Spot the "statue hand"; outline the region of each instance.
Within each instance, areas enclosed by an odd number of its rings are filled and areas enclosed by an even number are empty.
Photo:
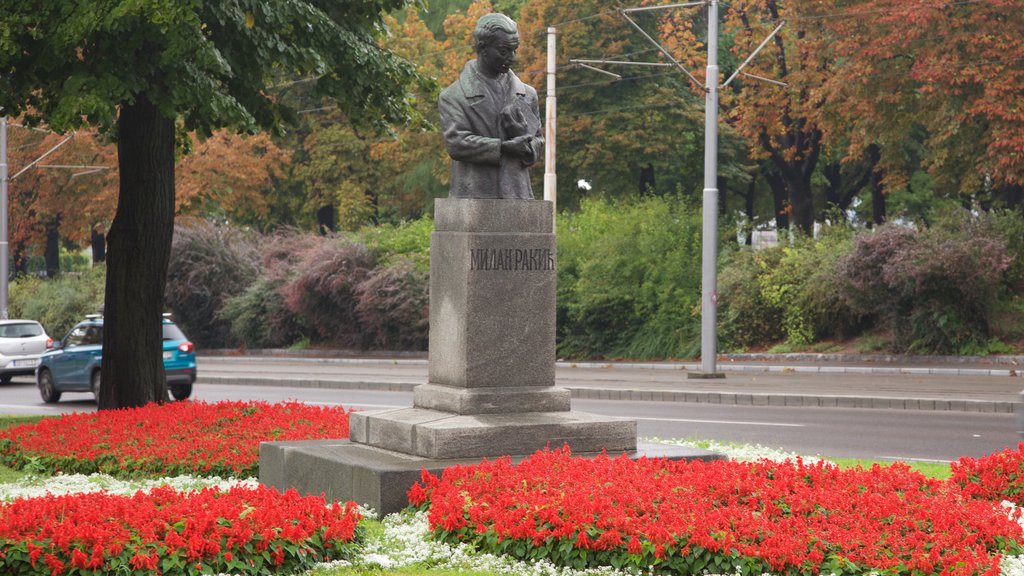
[[[502,154],[517,156],[523,158],[529,158],[533,152],[530,140],[530,136],[526,135],[521,135],[510,140],[506,140],[501,143],[501,150]]]
[[[505,132],[508,136],[517,137],[526,135],[528,130],[528,125],[525,114],[520,107],[511,106],[502,111],[502,125]]]

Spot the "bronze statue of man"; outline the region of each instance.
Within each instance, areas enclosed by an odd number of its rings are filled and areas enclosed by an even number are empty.
[[[519,37],[516,23],[504,14],[491,13],[479,18],[474,31],[475,48],[478,58],[466,64],[458,80],[444,90],[439,97],[440,119],[446,148],[452,160],[449,196],[453,198],[471,198],[534,199],[527,168],[543,154],[544,139],[542,135],[537,93],[535,89],[525,84],[511,71],[519,44]]]

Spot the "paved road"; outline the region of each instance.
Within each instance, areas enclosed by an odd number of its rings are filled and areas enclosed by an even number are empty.
[[[573,409],[603,414],[637,418],[640,436],[667,438],[703,438],[765,445],[809,455],[949,461],[965,455],[981,456],[1017,443],[1013,415],[995,413],[849,408],[823,408],[721,405],[657,401],[622,401],[573,399]],[[326,405],[342,405],[350,408],[369,409],[408,406],[413,402],[411,392],[393,391],[213,384],[199,383],[193,398],[210,401],[229,399],[259,399],[273,402],[290,399]],[[33,413],[54,414],[64,412],[93,411],[95,406],[90,393],[67,394],[56,406],[43,404],[32,382],[18,378],[12,384],[0,385],[0,413]]]
[[[589,399],[670,401],[717,404],[880,408],[1015,413],[1024,380],[1014,366],[944,365],[940,366],[786,365],[757,363],[721,365],[725,379],[705,380],[687,378],[697,366],[686,364],[643,364],[559,363],[556,373],[557,385],[571,389],[574,398]],[[427,380],[427,361],[418,359],[311,359],[252,357],[200,357],[200,381],[207,383],[407,391]]]

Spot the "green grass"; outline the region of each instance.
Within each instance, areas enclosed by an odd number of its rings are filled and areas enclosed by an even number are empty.
[[[951,474],[950,464],[945,463],[910,461],[902,462],[912,469],[917,471],[928,477],[943,480],[950,478]],[[865,469],[869,469],[875,464],[882,466],[892,465],[895,461],[885,460],[845,459],[830,458],[829,460],[837,464],[840,468],[844,469],[853,468],[859,466]]]
[[[48,416],[32,415],[0,415],[0,429],[5,429],[12,426],[28,423],[36,422]]]

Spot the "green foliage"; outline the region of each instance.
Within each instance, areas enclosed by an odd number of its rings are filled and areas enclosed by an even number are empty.
[[[186,333],[199,347],[224,347],[231,344],[231,325],[218,314],[229,299],[244,292],[256,280],[258,257],[255,236],[239,228],[215,224],[205,220],[186,220],[178,222],[172,247],[165,298],[166,304],[175,314],[176,319]]]
[[[986,225],[1005,242],[1010,262],[1004,276],[1007,287],[1019,294],[1024,294],[1024,210],[1001,210],[986,214]]]
[[[250,3],[155,0],[116,3],[111,6],[83,3],[70,10],[64,4],[9,0],[0,14],[0,70],[16,72],[4,76],[4,90],[0,90],[0,105],[13,117],[27,112],[31,121],[44,118],[58,131],[86,124],[110,128],[115,121],[118,105],[145,94],[167,118],[183,117],[185,129],[207,135],[219,127],[230,126],[245,130],[275,127],[295,114],[284,103],[266,94],[267,80],[282,72],[317,77],[317,92],[335,99],[345,109],[362,111],[359,118],[368,122],[380,119],[402,121],[409,111],[403,97],[404,87],[416,77],[411,66],[378,47],[376,36],[381,32],[382,11],[403,8],[405,0],[381,0],[325,4],[300,0],[271,3]]]
[[[241,343],[250,348],[274,348],[285,347],[303,337],[303,328],[296,317],[286,306],[280,291],[282,283],[274,281],[262,275],[242,293],[227,299],[218,314],[219,319],[230,323],[230,334],[233,341]]]
[[[768,307],[781,311],[782,321],[782,331],[788,344],[798,346],[809,345],[820,337],[848,334],[854,323],[855,317],[845,304],[836,288],[837,267],[840,260],[849,251],[850,239],[849,230],[844,228],[826,229],[821,238],[817,240],[799,237],[790,245],[779,248],[781,255],[773,267],[763,269],[758,278],[761,299]]]
[[[562,214],[558,224],[558,354],[570,356],[597,356],[643,358],[693,356],[699,347],[700,250],[700,214],[677,197],[656,197],[638,200],[587,200],[578,214]]]
[[[718,280],[719,307],[718,312],[718,333],[719,347],[724,351],[741,351],[755,347],[765,346],[784,338],[782,326],[783,309],[768,303],[762,294],[759,278],[764,271],[776,268],[783,255],[782,249],[769,249],[757,251],[744,248],[724,254]]]
[[[105,267],[100,265],[82,272],[66,274],[54,279],[45,280],[32,276],[20,276],[10,284],[9,305],[11,317],[37,320],[43,325],[48,335],[56,340],[62,338],[70,328],[83,319],[85,315],[98,313],[103,305],[105,281]]]
[[[434,224],[432,218],[428,215],[415,220],[402,222],[396,225],[390,224],[363,228],[358,232],[358,236],[377,256],[384,265],[400,260],[406,260],[412,262],[419,271],[429,272],[430,239]]]

